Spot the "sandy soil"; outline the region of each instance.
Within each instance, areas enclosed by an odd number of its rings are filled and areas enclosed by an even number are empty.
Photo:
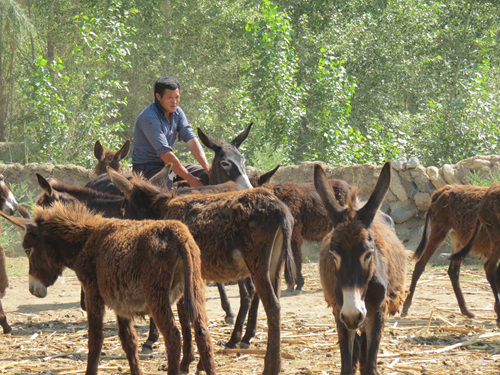
[[[446,273],[446,267],[428,267],[420,282],[408,318],[390,317],[387,322],[379,356],[379,370],[381,374],[492,374],[500,372],[500,333],[496,328],[492,294],[480,266],[468,266],[462,272],[462,285],[468,305],[477,316],[474,320],[465,318],[459,313],[456,300]],[[87,333],[85,314],[79,307],[80,284],[72,272],[68,271],[50,288],[47,298],[39,299],[29,294],[27,276],[10,277],[10,286],[2,302],[14,331],[0,338],[0,374],[73,374],[84,373],[86,367]],[[305,264],[306,285],[302,294],[282,297],[282,338],[283,374],[340,374],[340,357],[333,317],[325,304],[319,280],[317,263]],[[260,374],[263,369],[263,354],[267,337],[265,315],[261,307],[257,335],[248,352],[228,353],[223,351],[223,342],[228,340],[232,327],[225,325],[216,287],[210,285],[207,289],[207,304],[211,335],[215,344],[215,357],[219,374]],[[129,368],[119,342],[113,313],[106,313],[105,343],[100,364],[100,374],[128,374]],[[141,364],[145,374],[166,373],[166,357],[162,338],[151,355],[141,357]],[[146,320],[137,320],[137,328],[142,343],[147,335],[148,326]],[[236,312],[239,300],[236,285],[228,288],[233,308]],[[190,371],[195,372],[194,362]],[[413,268],[410,264],[409,275]]]

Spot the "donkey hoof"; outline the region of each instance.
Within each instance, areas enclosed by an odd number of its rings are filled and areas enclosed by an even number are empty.
[[[225,319],[225,323],[227,324],[234,325],[235,323],[235,317],[233,316],[226,316]]]
[[[238,345],[238,348],[241,349],[248,349],[250,346],[250,344],[242,342],[241,341]]]
[[[143,344],[142,349],[140,353],[142,355],[148,355],[152,353],[153,351],[152,345],[147,343],[145,343]]]
[[[474,319],[475,318],[475,314],[474,314],[467,310],[463,310],[465,311],[462,311],[462,314],[471,319]]]

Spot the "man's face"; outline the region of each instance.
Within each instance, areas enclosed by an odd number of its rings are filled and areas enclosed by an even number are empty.
[[[156,93],[156,97],[165,111],[165,113],[167,116],[176,111],[177,108],[180,100],[180,93],[179,89],[174,90],[166,89],[165,89],[162,96],[159,95],[161,94]]]

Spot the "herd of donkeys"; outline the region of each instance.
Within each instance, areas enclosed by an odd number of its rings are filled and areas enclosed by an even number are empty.
[[[453,248],[448,271],[462,314],[475,317],[467,308],[459,284],[460,264],[469,251],[484,257],[486,276],[494,293],[497,323],[500,327],[500,268],[496,268],[500,255],[500,181],[488,187],[448,185],[434,192],[426,217],[422,239],[414,255],[416,262],[410,286],[406,287],[406,250],[398,238],[391,217],[380,209],[391,182],[391,163],[386,161],[368,201],[358,199],[355,189],[345,181],[328,179],[320,163],[314,165],[314,184],[276,183],[269,182],[277,168],[260,176],[247,177],[243,158],[238,149],[250,132],[251,124],[230,142],[219,141],[198,130],[199,139],[214,153],[209,184],[199,188],[177,185],[170,191],[165,184],[170,165],[149,180],[123,172],[121,161],[128,155],[130,142],[126,141],[118,151],[105,150],[98,140],[94,148],[96,177],[85,186],[76,186],[36,173],[42,192],[31,214],[19,205],[1,177],[0,182],[0,215],[24,232],[23,245],[29,260],[29,289],[34,296],[43,297],[65,268],[73,269],[81,284],[81,307],[86,311],[88,324],[88,347],[87,374],[96,374],[103,343],[103,319],[106,306],[116,313],[120,339],[133,375],[141,374],[134,316],[150,316],[150,332],[141,352],[150,352],[160,333],[164,336],[170,375],[187,372],[195,357],[192,341],[193,332],[199,355],[197,370],[216,375],[217,368],[205,310],[205,280],[217,283],[227,322],[235,325],[226,347],[248,347],[256,331],[258,306],[261,301],[267,317],[268,334],[263,375],[276,375],[282,371],[280,348],[281,323],[279,299],[283,274],[289,291],[299,293],[303,286],[301,247],[304,241],[322,242],[319,264],[320,279],[325,299],[335,318],[341,354],[341,374],[376,374],[378,353],[386,315],[407,315],[418,280],[430,258],[449,235]],[[226,282],[238,282],[241,297],[238,315],[232,312],[224,287]],[[4,294],[8,284],[3,250],[0,259],[0,293]],[[5,334],[12,331],[0,302],[0,322]],[[172,307],[176,303],[181,332],[176,326]]]

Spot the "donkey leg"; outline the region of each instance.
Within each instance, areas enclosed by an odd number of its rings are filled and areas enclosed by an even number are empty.
[[[149,307],[152,312],[153,318],[158,328],[162,334],[165,342],[168,362],[168,366],[167,375],[179,375],[180,370],[181,342],[181,335],[175,324],[175,320],[168,298],[168,293],[166,293],[165,300],[148,302]]]
[[[415,291],[417,283],[424,270],[426,265],[434,253],[440,246],[446,238],[448,231],[443,230],[436,232],[432,229],[427,243],[422,253],[422,255],[415,265],[409,290],[409,293],[405,300],[402,311],[401,316],[403,317],[407,316],[409,308],[410,308]]]
[[[184,301],[182,298],[177,304],[177,309],[182,332],[183,353],[182,360],[180,364],[180,369],[181,373],[189,373],[189,365],[193,362],[194,358],[194,349],[192,344],[191,323],[188,318],[185,311]]]
[[[228,324],[234,324],[235,322],[235,317],[234,313],[231,308],[229,300],[226,292],[224,283],[216,283],[219,293],[221,301],[221,306],[223,310],[226,314],[225,318],[225,322]]]
[[[117,320],[119,331],[119,337],[123,348],[126,354],[129,363],[130,369],[132,375],[138,375],[142,374],[139,364],[138,347],[138,341],[136,331],[134,327],[132,319],[117,316]]]
[[[81,287],[80,302],[80,306],[83,311],[86,311],[85,294],[83,287]]]
[[[268,336],[263,375],[276,375],[280,373],[281,369],[280,341],[281,329],[281,325],[280,302],[274,291],[268,272],[264,274],[257,274],[253,275],[253,281],[254,281],[257,293],[262,301],[267,316],[268,330]]]
[[[495,301],[494,308],[497,318],[496,322],[498,327],[500,327],[500,301],[499,290],[496,285],[499,283],[500,270],[500,266],[497,268],[497,264],[499,257],[494,255],[487,260],[484,265],[485,273],[486,271],[486,276],[491,287],[494,297]]]
[[[194,326],[195,340],[197,344],[200,360],[197,367],[197,373],[203,370],[208,375],[216,375],[216,367],[213,352],[213,346],[211,336],[208,330],[207,316],[206,313],[204,297],[197,300],[198,308],[194,320]]]
[[[357,361],[354,364],[354,353],[356,341],[356,331],[352,330],[348,330],[344,324],[340,321],[340,317],[334,316],[337,323],[338,339],[340,348],[341,360],[341,375],[354,375],[355,373]],[[357,348],[358,352],[359,355],[359,348]]]
[[[304,279],[302,274],[303,256],[302,250],[303,240],[301,236],[300,238],[292,239],[291,246],[292,244],[292,253],[294,258],[296,269],[296,291],[301,293],[304,283]]]
[[[364,366],[364,371],[362,368],[361,374],[372,375],[378,374],[377,367],[377,360],[383,328],[385,320],[385,309],[379,308],[366,327],[366,336],[363,344],[366,345],[366,349],[361,351],[360,363]],[[364,364],[361,358],[365,359]]]
[[[476,316],[468,310],[463,294],[461,290],[459,279],[460,271],[460,267],[462,262],[461,258],[457,260],[452,260],[449,265],[448,274],[452,284],[453,288],[455,294],[462,314],[469,318],[473,318]]]
[[[87,312],[88,332],[88,355],[86,375],[96,375],[98,370],[98,365],[103,343],[103,319],[105,310],[103,301],[98,297],[93,298],[91,306],[89,303],[90,299],[88,295],[86,297]]]
[[[251,295],[253,296],[247,321],[247,326],[244,337],[242,339],[240,345],[241,348],[248,348],[250,345],[250,341],[255,337],[256,331],[258,313],[259,301],[260,301],[259,297],[256,293],[254,284],[251,278],[247,278],[247,287]]]
[[[240,306],[237,317],[235,325],[230,339],[225,345],[226,348],[235,348],[237,344],[241,341],[242,336],[243,326],[247,316],[253,296],[249,290],[248,292],[247,285],[248,281],[246,280],[251,279],[250,277],[246,279],[238,281],[239,290],[240,294]]]
[[[148,337],[146,341],[143,345],[142,347],[141,354],[148,354],[152,353],[153,349],[153,345],[159,340],[159,332],[157,327],[152,317],[150,317],[150,323]]]
[[[0,325],[2,326],[4,334],[10,333],[12,330],[11,326],[8,324],[6,315],[3,309],[3,306],[0,299]]]

